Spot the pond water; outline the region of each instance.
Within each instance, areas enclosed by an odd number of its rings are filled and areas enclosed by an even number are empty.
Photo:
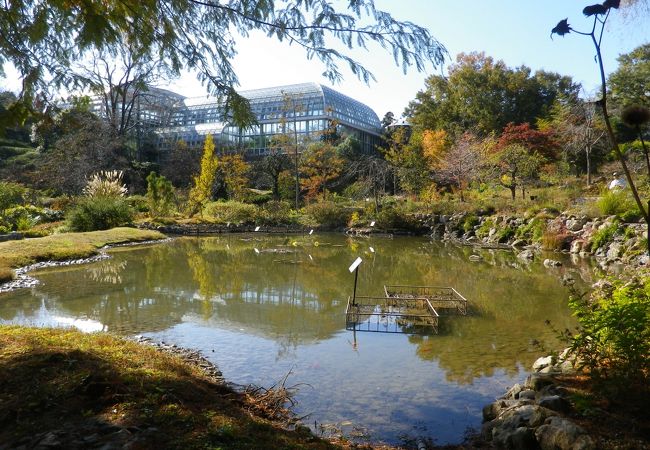
[[[318,430],[339,431],[355,438],[397,444],[416,438],[429,438],[440,444],[459,442],[469,427],[480,428],[482,407],[503,393],[508,386],[523,381],[540,350],[536,341],[553,350],[557,345],[554,332],[544,323],[549,319],[558,330],[573,326],[560,277],[569,270],[575,278],[589,278],[591,270],[565,260],[562,268],[546,269],[539,263],[525,264],[508,251],[477,250],[413,237],[359,238],[324,234],[309,236],[228,235],[199,238],[180,238],[157,245],[111,249],[112,258],[91,264],[42,270],[31,274],[42,282],[32,289],[0,294],[0,322],[44,326],[75,326],[86,331],[104,330],[127,335],[142,334],[165,342],[198,349],[219,367],[230,382],[271,386],[290,372],[286,385],[298,385],[296,413],[310,416],[304,421]],[[453,286],[470,301],[469,315],[441,317],[438,333],[396,334],[346,331],[345,308],[355,280],[347,268],[358,255],[364,260],[359,269],[358,294],[381,296],[384,284]],[[469,262],[472,253],[482,255],[481,262]]]

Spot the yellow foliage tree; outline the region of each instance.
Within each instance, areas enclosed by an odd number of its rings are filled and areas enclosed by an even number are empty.
[[[327,184],[340,176],[343,168],[344,162],[342,158],[338,156],[334,146],[326,142],[313,143],[302,156],[301,166],[304,177],[300,182],[302,188],[306,190],[306,197],[312,199],[325,190]]]
[[[201,162],[200,173],[194,177],[194,185],[190,191],[188,205],[188,213],[191,215],[202,212],[204,206],[210,199],[215,178],[215,174],[219,163],[214,153],[215,147],[212,135],[208,134],[205,140]]]
[[[423,155],[430,170],[434,170],[439,167],[450,147],[450,143],[448,137],[447,132],[443,130],[425,130],[422,134],[422,143]]]
[[[250,165],[244,161],[243,156],[238,153],[235,154],[223,155],[220,160],[220,164],[223,175],[223,180],[229,199],[241,200],[245,194],[248,181],[248,173],[250,169]]]

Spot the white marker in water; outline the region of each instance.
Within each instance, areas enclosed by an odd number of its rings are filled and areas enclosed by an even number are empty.
[[[370,227],[374,227],[375,225],[375,221],[373,221],[370,223]]]
[[[312,228],[309,233],[309,235],[312,235],[314,230]]]
[[[308,254],[310,255],[308,255],[311,261],[313,261],[313,259],[312,255]]]
[[[351,273],[362,263],[362,259],[361,257],[357,257],[357,259],[353,262],[349,268],[349,272]]]
[[[256,248],[254,248],[254,251],[258,254],[261,252]]]
[[[369,249],[371,253],[375,253],[375,251],[373,247],[371,246],[370,245]]]
[[[257,232],[260,230],[260,226],[257,226],[254,231]]]

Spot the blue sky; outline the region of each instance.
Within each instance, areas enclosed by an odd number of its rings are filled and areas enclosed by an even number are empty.
[[[594,49],[588,37],[574,35],[550,38],[550,31],[560,19],[568,18],[574,28],[588,30],[591,22],[580,13],[587,2],[571,0],[540,0],[535,2],[528,0],[376,0],[377,7],[393,14],[397,19],[413,22],[426,27],[448,49],[452,62],[459,52],[483,51],[496,59],[503,59],[511,68],[525,64],[534,70],[541,69],[570,75],[590,92],[598,86],[598,73],[594,58]],[[324,68],[316,61],[307,61],[303,49],[274,41],[260,34],[252,33],[249,38],[238,39],[239,54],[233,62],[243,90],[309,81],[330,84],[321,74]],[[405,75],[394,63],[390,54],[378,47],[371,47],[369,51],[355,50],[350,54],[364,63],[375,75],[377,80],[368,86],[356,80],[354,75],[344,70],[345,81],[333,87],[371,106],[381,118],[385,112],[392,111],[399,116],[409,102],[424,85],[424,78],[433,73],[440,73],[440,69],[429,68],[424,74],[412,69]],[[643,14],[623,20],[621,11],[614,11],[610,18],[603,44],[606,72],[615,70],[617,56],[650,41],[650,13]],[[188,96],[204,96],[206,91],[192,74],[187,74],[167,87]],[[7,71],[7,78],[0,83],[8,88],[19,89],[19,84],[15,72]]]
[[[542,69],[568,75],[582,83],[588,92],[597,88],[599,81],[598,70],[593,58],[595,53],[589,37],[575,35],[550,38],[550,31],[560,19],[568,18],[572,26],[581,30],[588,30],[591,23],[581,12],[586,3],[572,0],[546,0],[534,2],[525,0],[376,0],[377,7],[388,11],[398,19],[413,22],[426,27],[448,49],[452,62],[459,52],[483,51],[496,59],[503,59],[511,68],[525,64],[534,70]],[[234,61],[242,88],[249,89],[308,81],[314,81],[329,84],[321,75],[322,67],[317,61],[307,61],[301,49],[274,42],[263,36],[253,34],[250,38],[239,40],[239,54]],[[391,55],[379,48],[371,48],[369,52],[353,51],[353,56],[362,61],[375,75],[378,81],[367,86],[356,80],[353,74],[344,71],[345,81],[333,87],[371,106],[381,118],[387,110],[400,115],[408,103],[423,86],[426,75],[441,72],[430,67],[425,74],[412,69],[406,76],[394,63]],[[650,41],[650,13],[624,19],[620,11],[615,11],[610,17],[603,43],[603,49],[606,71],[611,72],[616,68],[616,57]],[[188,75],[170,87],[191,95],[204,95],[205,90]]]

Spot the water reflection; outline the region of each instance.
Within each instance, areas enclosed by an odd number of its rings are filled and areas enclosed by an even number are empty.
[[[560,278],[568,273],[590,282],[591,268],[568,262],[560,269],[545,269],[540,263],[525,264],[510,253],[453,246],[418,238],[372,239],[328,235],[269,237],[232,235],[206,238],[184,238],[154,246],[112,250],[113,258],[88,265],[44,270],[33,274],[42,283],[32,289],[0,295],[0,321],[41,325],[73,325],[89,331],[100,329],[127,334],[145,333],[179,344],[198,348],[220,365],[226,376],[237,382],[271,383],[293,368],[296,381],[320,387],[299,394],[301,407],[320,422],[350,420],[369,429],[380,438],[396,443],[398,434],[413,432],[412,425],[436,430],[438,442],[459,440],[465,426],[480,424],[480,407],[514,380],[519,381],[537,354],[533,339],[552,348],[555,337],[543,321],[551,320],[557,328],[572,327]],[[359,255],[365,259],[359,274],[359,294],[383,296],[383,284],[439,285],[456,287],[471,303],[469,316],[445,317],[436,335],[368,336],[345,331],[345,307],[354,280],[346,268]],[[469,255],[480,253],[481,262],[469,262]]]

